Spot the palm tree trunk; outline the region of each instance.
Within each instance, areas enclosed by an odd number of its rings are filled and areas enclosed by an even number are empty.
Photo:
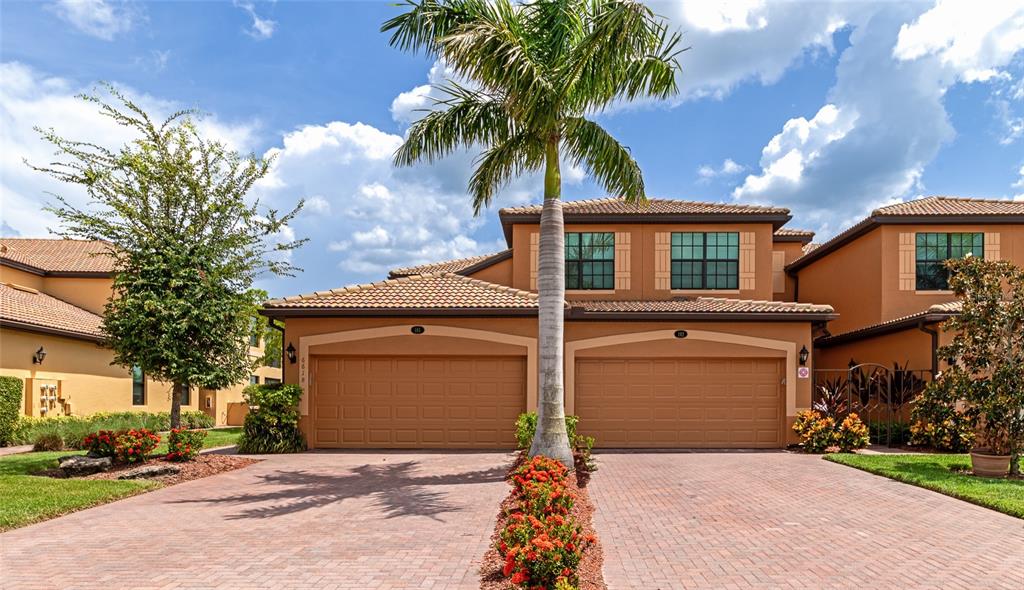
[[[564,226],[560,193],[561,184],[559,162],[558,138],[552,138],[547,144],[544,200],[540,224],[538,283],[539,297],[539,378],[538,423],[529,456],[541,455],[560,460],[571,469],[573,461],[565,424],[563,373],[564,339],[564,293],[565,289],[564,260]]]
[[[172,386],[170,416],[170,428],[173,429],[180,427],[181,399],[180,393],[183,385],[175,381]]]

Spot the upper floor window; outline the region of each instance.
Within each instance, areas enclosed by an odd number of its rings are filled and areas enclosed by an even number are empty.
[[[673,232],[671,244],[671,289],[738,289],[739,267],[739,232]]]
[[[264,380],[266,385],[277,384],[281,383],[281,380],[277,378],[267,377]]]
[[[252,384],[259,384],[259,376],[257,375],[250,375],[250,378],[249,383]]]
[[[132,405],[145,405],[146,403],[145,395],[146,391],[145,386],[145,375],[141,368],[137,366],[132,367]]]
[[[949,272],[944,263],[950,259],[964,258],[968,255],[984,257],[984,233],[916,233],[916,289],[924,291],[949,290]]]
[[[565,289],[588,290],[601,290],[614,289],[614,233],[610,232],[565,233]]]

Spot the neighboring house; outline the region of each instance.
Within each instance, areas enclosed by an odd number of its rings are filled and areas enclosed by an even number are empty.
[[[795,285],[797,301],[828,302],[840,315],[828,325],[829,334],[816,340],[815,367],[820,368],[843,369],[852,361],[890,366],[894,363],[934,373],[945,363],[934,354],[937,347],[948,342],[951,336],[941,331],[941,323],[959,311],[959,304],[947,285],[946,259],[970,255],[991,259],[1005,259],[1024,267],[1024,202],[944,197],[931,197],[879,208],[868,217],[785,267]]]
[[[104,411],[169,411],[172,387],[142,374],[113,364],[113,352],[100,345],[102,314],[112,288],[112,263],[102,242],[78,240],[0,238],[0,373],[25,379],[24,414],[32,416],[83,415]],[[204,410],[220,424],[239,424],[245,412],[241,392],[247,382],[231,388],[217,391],[193,388],[181,393],[183,410]],[[261,381],[280,379],[281,368],[260,367],[252,378]],[[263,356],[261,342],[251,342],[253,356]]]
[[[797,285],[783,270],[809,247],[811,233],[783,229],[790,212],[783,208],[652,199],[644,209],[610,198],[564,202],[566,241],[565,406],[568,413],[580,416],[582,429],[604,447],[782,447],[795,440],[790,427],[798,410],[811,405],[810,355],[814,338],[836,314],[828,302],[781,302]],[[394,270],[389,280],[267,301],[262,314],[286,320],[285,345],[294,352],[285,367],[285,381],[302,385],[301,424],[311,447],[510,447],[514,418],[537,405],[537,287],[540,205],[502,209],[499,214],[509,249],[490,255]]]

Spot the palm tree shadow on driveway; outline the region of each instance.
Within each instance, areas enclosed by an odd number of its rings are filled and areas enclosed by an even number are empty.
[[[381,506],[387,519],[405,516],[422,516],[443,522],[439,515],[463,510],[463,506],[451,502],[445,492],[435,488],[443,486],[488,483],[504,481],[508,466],[503,464],[488,469],[436,475],[416,475],[415,471],[421,462],[414,460],[393,463],[358,465],[348,469],[330,472],[330,468],[322,470],[283,470],[258,476],[261,480],[245,487],[254,490],[226,496],[176,500],[180,504],[198,503],[234,504],[244,508],[239,512],[225,517],[231,520],[272,518],[330,505],[350,499],[370,498]]]

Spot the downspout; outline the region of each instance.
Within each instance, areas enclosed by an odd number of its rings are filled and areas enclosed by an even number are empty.
[[[934,379],[938,373],[938,357],[937,353],[939,342],[939,335],[938,330],[927,328],[924,320],[921,320],[917,326],[919,330],[931,336],[931,364],[932,378]]]
[[[284,366],[286,361],[285,354],[285,327],[282,325],[278,325],[273,317],[268,317],[268,326],[280,332],[282,337],[281,340],[280,360],[281,368],[281,383],[285,385],[285,375],[286,371]]]

